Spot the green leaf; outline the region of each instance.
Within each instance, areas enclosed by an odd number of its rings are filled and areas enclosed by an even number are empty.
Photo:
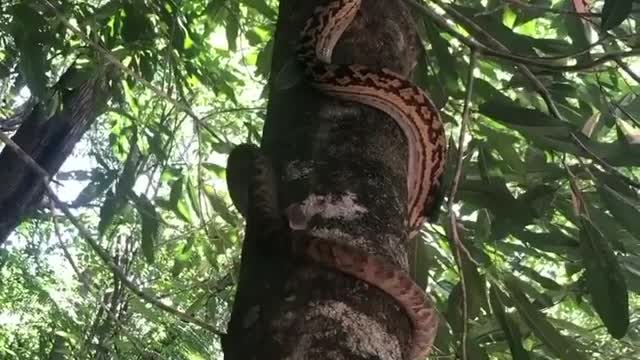
[[[611,335],[615,338],[621,338],[626,334],[629,324],[629,308],[627,287],[618,262],[608,242],[590,220],[583,216],[581,220],[581,247],[583,262],[586,268],[585,272],[587,287],[591,296],[593,305]]]
[[[19,44],[20,48],[20,69],[26,80],[30,91],[38,98],[42,99],[46,96],[47,86],[47,76],[46,78],[47,65],[46,56],[41,45],[31,42]]]
[[[474,318],[479,315],[481,307],[487,304],[485,293],[485,283],[484,278],[480,276],[476,266],[463,255],[462,262],[462,268],[464,276],[464,281],[466,298],[467,314],[469,318]],[[452,328],[457,331],[461,331],[463,322],[463,307],[465,304],[462,289],[462,280],[459,280],[449,294],[447,310],[447,318]]]
[[[216,193],[214,189],[210,187],[205,185],[205,192],[214,211],[226,222],[231,225],[235,225],[239,223],[239,219],[230,211],[227,203]]]
[[[480,127],[481,132],[487,136],[488,143],[497,151],[504,161],[498,162],[503,171],[514,172],[518,174],[523,174],[525,166],[516,150],[515,144],[521,140],[518,137],[498,131],[482,125]]]
[[[507,191],[505,184],[504,176],[499,166],[500,162],[494,157],[487,143],[479,143],[478,165],[482,179],[487,183],[495,184],[497,186],[501,188],[504,187],[505,191]]]
[[[265,45],[263,49],[259,53],[257,57],[256,64],[256,74],[264,76],[266,78],[270,72],[272,59],[273,50],[274,42],[272,37]]]
[[[153,78],[155,74],[155,67],[156,65],[155,60],[152,56],[142,55],[140,58],[140,72],[143,78],[149,82],[153,81]]]
[[[190,177],[187,182],[187,193],[189,201],[190,206],[195,212],[198,217],[202,218],[202,212],[200,208],[200,199],[199,195],[200,193],[198,187],[192,182]]]
[[[0,270],[2,270],[4,266],[8,261],[10,256],[9,251],[3,247],[1,248],[0,249]]]
[[[483,79],[476,79],[474,82],[474,90],[473,95],[478,98],[478,102],[485,101],[492,101],[497,103],[510,104],[512,103],[512,100],[508,97],[504,95],[505,94],[494,87],[491,83]]]
[[[625,281],[627,285],[629,290],[634,292],[640,294],[640,256],[625,256],[620,258],[619,259],[625,278]]]
[[[211,172],[215,174],[218,178],[224,176],[226,170],[225,167],[214,163],[208,162],[203,162],[202,165],[206,170]]]
[[[467,360],[488,360],[490,359],[485,348],[480,346],[476,340],[471,338],[467,338],[466,349],[466,356]],[[460,349],[457,351],[460,352]]]
[[[104,235],[106,229],[112,224],[113,220],[118,213],[122,210],[123,206],[124,198],[117,196],[113,191],[109,191],[106,196],[103,204],[100,210],[100,218],[98,226],[98,232],[100,235]]]
[[[263,41],[261,37],[258,33],[258,32],[252,29],[245,33],[245,36],[251,46],[255,46],[259,44]]]
[[[458,86],[457,82],[459,77],[458,75],[459,71],[456,67],[456,59],[451,55],[448,42],[444,39],[439,31],[439,29],[430,22],[425,22],[425,28],[427,37],[431,46],[439,67],[438,77],[441,83],[445,85],[448,91],[455,91]],[[434,84],[427,84],[432,86]]]
[[[607,185],[602,185],[598,187],[598,191],[604,203],[607,208],[618,222],[637,237],[640,238],[640,210],[637,203],[617,192]]]
[[[174,207],[177,206],[178,201],[182,198],[183,187],[185,178],[184,175],[177,177],[177,180],[172,183],[170,193],[169,201]]]
[[[504,300],[507,296],[499,290],[496,286],[491,286],[490,293],[490,303],[494,314],[498,320],[508,342],[512,357],[515,360],[529,360],[530,358],[528,353],[524,348],[522,344],[522,336],[515,322],[504,312]]]
[[[115,172],[110,171],[105,173],[97,169],[92,175],[91,182],[85,186],[72,203],[73,206],[86,205],[95,200],[97,197],[102,195],[111,185],[115,179]]]
[[[564,255],[576,254],[580,243],[574,238],[556,229],[552,230],[554,231],[539,233],[525,230],[515,233],[514,236],[529,245],[544,251],[553,252]]]
[[[179,246],[174,256],[174,265],[172,268],[171,273],[173,277],[177,277],[185,268],[189,261],[189,260],[193,254],[192,248],[195,240],[195,236],[190,236],[187,243],[182,246]]]
[[[426,58],[426,54],[420,52],[418,61],[414,69],[413,83],[427,92],[434,105],[438,108],[443,108],[449,99],[449,95],[447,94],[448,86],[446,86],[447,82],[442,82],[447,79],[441,79],[438,74],[434,74],[431,67]],[[443,121],[447,122],[447,117],[443,115]],[[453,85],[457,85],[455,82]]]
[[[112,0],[96,9],[91,16],[96,22],[101,23],[115,15],[122,7],[120,0]]]
[[[478,211],[477,219],[475,228],[474,239],[477,244],[484,242],[489,241],[491,237],[491,215],[487,209],[483,208]]]
[[[552,4],[551,0],[531,0],[529,4],[534,5],[531,7],[514,7],[513,10],[517,13],[517,17],[514,23],[514,27],[524,24],[528,23],[529,21],[538,18],[543,17],[548,13],[544,10],[547,8],[550,8]]]
[[[561,359],[566,360],[586,360],[583,354],[579,352],[571,341],[560,333],[548,320],[545,315],[530,303],[526,296],[520,289],[518,283],[508,277],[505,282],[511,298],[519,314],[534,333],[549,349],[552,352]]]
[[[597,224],[597,227],[610,244],[614,251],[629,252],[640,253],[640,243],[635,236],[624,227],[620,225],[620,222],[613,216],[609,215],[606,211],[606,207],[595,208],[595,201],[600,200],[594,196],[594,203],[588,202],[587,203],[589,217],[594,224]]]
[[[562,16],[557,19],[558,26],[564,26],[571,40],[572,44],[571,48],[575,51],[579,51],[589,46],[590,44],[589,37],[589,33],[591,30],[591,26],[582,22],[580,17],[576,16]],[[590,56],[588,55],[583,55],[578,58],[578,63],[580,63],[589,60]],[[564,10],[575,11],[571,2],[566,2],[566,6],[563,7]]]
[[[226,19],[226,25],[225,30],[228,47],[229,50],[233,51],[237,51],[237,44],[236,42],[238,37],[240,25],[239,18],[240,15],[238,10],[238,12],[229,11],[228,15]]]
[[[47,78],[46,74],[49,69],[48,64],[46,50],[51,40],[52,31],[48,28],[46,19],[39,13],[24,3],[16,5],[12,8],[12,15],[11,32],[14,42],[20,53],[19,60],[19,64],[20,72],[24,77],[31,93],[39,99],[45,98],[47,91]]]
[[[512,29],[504,25],[501,14],[494,11],[484,11],[484,9],[480,9],[462,6],[454,3],[451,7],[462,13],[472,22],[479,26],[483,31],[488,33],[513,51],[518,54],[536,56],[536,49],[546,53],[558,54],[564,52],[566,48],[570,46],[568,42],[557,39],[550,39],[536,38],[514,32]],[[468,32],[477,37],[479,41],[485,42],[486,36],[475,28],[463,22],[462,25]],[[488,41],[486,44],[492,46]]]
[[[171,210],[181,219],[186,222],[191,223],[192,220],[190,210],[183,195],[184,187],[185,176],[180,176],[171,186],[170,197],[169,201]]]
[[[165,161],[167,157],[164,147],[164,140],[161,131],[154,131],[150,134],[148,133],[146,134],[147,142],[149,145],[149,149],[150,153],[156,156],[159,161]]]
[[[265,0],[243,0],[242,2],[249,7],[254,9],[267,18],[271,20],[275,20],[278,14],[267,4]]]
[[[517,270],[522,272],[522,273],[542,286],[543,288],[555,291],[560,291],[564,288],[562,286],[552,279],[542,275],[540,272],[533,269],[527,266],[522,265],[518,264],[514,266]]]
[[[154,27],[149,18],[145,15],[145,7],[135,6],[125,2],[124,10],[126,15],[123,22],[122,33],[122,37],[126,42],[131,43],[153,39],[155,34]]]
[[[160,235],[160,226],[159,215],[150,200],[143,196],[136,196],[135,199],[137,211],[141,219],[141,233],[142,231],[141,244],[143,254],[149,264],[153,264],[154,262],[155,249]]]
[[[118,196],[125,198],[131,193],[136,181],[140,155],[140,151],[137,145],[137,132],[136,127],[133,127],[133,136],[128,140],[130,145],[130,150],[128,154],[121,174],[116,185],[115,191]],[[123,131],[123,137],[125,132],[127,131]]]
[[[410,252],[411,255],[409,260],[411,276],[422,289],[427,288],[429,281],[429,273],[428,271],[435,262],[434,255],[438,252],[435,248],[420,239],[416,239],[411,245],[413,248]]]
[[[605,31],[609,30],[619,25],[628,17],[632,10],[633,0],[605,0],[602,10],[601,30]]]
[[[516,284],[523,293],[530,298],[533,299],[533,304],[536,308],[541,309],[550,307],[554,305],[553,300],[546,292],[542,292],[539,288],[532,283],[524,280],[524,277],[518,277],[508,273],[507,277],[511,280],[513,284]],[[518,268],[515,265],[514,268]]]
[[[591,166],[589,169],[591,173],[595,175],[600,183],[608,186],[615,191],[621,195],[628,198],[636,203],[640,201],[640,195],[637,191],[632,189],[616,174],[607,172],[603,172],[599,170],[595,166]]]
[[[546,135],[557,137],[568,137],[572,130],[570,124],[563,122],[537,110],[522,107],[512,103],[506,103],[499,101],[489,100],[479,106],[479,112],[484,115],[507,126],[527,134]]]
[[[205,11],[209,20],[215,23],[218,21],[218,17],[224,7],[226,1],[224,0],[210,0],[207,4]]]

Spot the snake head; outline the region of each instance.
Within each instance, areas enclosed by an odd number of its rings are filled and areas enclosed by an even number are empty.
[[[240,144],[234,148],[229,155],[227,162],[226,173],[226,177],[227,187],[233,204],[243,217],[247,218],[249,203],[249,188],[254,171],[255,163],[259,151],[258,147],[252,144]]]

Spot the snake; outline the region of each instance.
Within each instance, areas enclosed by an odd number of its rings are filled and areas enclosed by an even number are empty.
[[[431,211],[437,205],[446,158],[446,138],[443,125],[438,110],[425,91],[415,85],[405,78],[389,69],[373,69],[357,64],[331,64],[332,51],[337,42],[356,16],[361,4],[361,0],[335,0],[324,6],[317,7],[303,29],[297,51],[297,58],[304,67],[304,72],[311,81],[311,85],[325,94],[345,100],[357,102],[380,110],[389,115],[401,129],[408,142],[407,186],[408,202],[408,223],[411,239],[415,236]]]
[[[446,158],[446,136],[438,110],[426,92],[399,74],[387,68],[374,69],[358,64],[332,64],[331,60],[334,47],[356,16],[361,6],[361,0],[332,0],[325,5],[316,7],[303,28],[296,53],[298,61],[303,65],[305,74],[312,87],[329,96],[366,105],[382,111],[395,121],[406,138],[408,147],[407,182],[407,222],[410,238],[414,237],[434,207],[439,207],[438,199]],[[353,246],[333,239],[314,236],[305,231],[294,231],[293,247],[297,253],[301,253],[319,263],[343,272],[377,287],[392,297],[402,308],[411,320],[412,329],[409,359],[423,359],[430,353],[438,326],[438,318],[435,308],[424,290],[417,285],[405,271],[383,259]]]

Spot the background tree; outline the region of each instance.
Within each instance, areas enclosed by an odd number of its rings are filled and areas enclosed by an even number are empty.
[[[0,230],[5,236],[21,221],[0,251],[0,355],[18,358],[212,358],[221,355],[217,334],[227,327],[238,271],[243,221],[230,204],[223,185],[225,157],[233,145],[244,141],[258,142],[265,111],[268,75],[284,84],[296,82],[295,71],[278,73],[286,63],[272,58],[277,10],[270,1],[36,1],[4,1],[0,6],[0,128],[57,180],[50,185],[71,211],[52,211],[46,189],[6,144],[0,156]],[[414,276],[422,285],[428,282],[444,320],[437,339],[437,355],[473,358],[574,358],[637,359],[637,296],[639,280],[637,146],[637,10],[631,0],[582,2],[458,1],[454,4],[434,0],[422,5],[409,3],[426,52],[416,65],[415,80],[430,92],[443,113],[449,134],[455,141],[449,164],[461,163],[458,187],[448,207],[454,210],[424,231],[411,256]],[[280,14],[291,4],[281,0]],[[470,106],[469,116],[463,116],[465,102]],[[473,69],[473,87],[466,76]],[[276,134],[287,129],[265,129]]]

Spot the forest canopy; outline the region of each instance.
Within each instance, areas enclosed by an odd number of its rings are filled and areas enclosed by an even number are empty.
[[[0,359],[222,359],[220,336],[227,328],[237,284],[245,221],[232,203],[226,187],[225,160],[233,147],[241,143],[260,144],[270,90],[300,81],[294,65],[272,70],[275,30],[283,0],[9,0],[0,2]],[[450,147],[445,183],[450,201],[443,204],[438,222],[424,226],[410,254],[411,276],[433,296],[442,320],[433,354],[438,359],[633,359],[640,357],[640,178],[640,69],[640,3],[629,0],[503,0],[425,1],[407,0],[423,47],[412,80],[430,94],[446,125]]]

